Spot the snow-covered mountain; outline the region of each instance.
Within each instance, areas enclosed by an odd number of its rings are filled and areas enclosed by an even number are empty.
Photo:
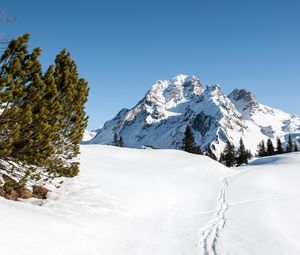
[[[125,147],[138,148],[142,146],[152,146],[158,148],[181,148],[183,135],[187,125],[191,126],[197,143],[198,143],[203,151],[210,147],[218,157],[228,140],[237,146],[241,137],[242,137],[246,146],[254,155],[258,144],[261,140],[271,138],[275,143],[276,137],[281,138],[284,143],[290,133],[295,140],[300,139],[300,117],[264,105],[257,102],[255,95],[244,89],[236,89],[226,96],[218,85],[204,87],[196,76],[179,75],[170,80],[160,80],[154,83],[141,101],[136,104],[132,109],[123,109],[111,120],[105,123],[101,129],[96,130],[97,135],[87,143],[96,144],[112,144],[114,132],[123,137]]]
[[[82,141],[84,142],[88,141],[92,139],[96,136],[97,132],[93,131],[85,130],[83,136]]]

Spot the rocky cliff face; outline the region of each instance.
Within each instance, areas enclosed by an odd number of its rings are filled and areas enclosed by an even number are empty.
[[[227,96],[223,94],[219,85],[212,86],[204,88],[198,78],[194,76],[179,75],[170,80],[160,80],[154,83],[141,101],[136,104],[132,109],[123,109],[111,120],[105,123],[103,127],[97,131],[97,135],[87,143],[112,144],[114,132],[123,137],[124,143],[127,147],[139,148],[143,146],[152,146],[158,148],[180,148],[184,131],[187,125],[192,127],[196,141],[203,150],[210,148],[218,157],[228,140],[237,146],[242,136],[247,148],[255,154],[258,144],[261,140],[270,138],[274,140],[278,137],[284,142],[290,133],[296,139],[300,138],[300,118],[282,111],[265,106],[257,102],[255,95],[244,89],[236,89]]]

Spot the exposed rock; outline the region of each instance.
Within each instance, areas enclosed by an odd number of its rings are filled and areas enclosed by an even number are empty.
[[[46,199],[47,197],[47,193],[50,191],[46,188],[41,186],[35,185],[33,187],[33,191],[32,193],[33,197],[40,199]]]
[[[10,177],[4,174],[2,174],[2,177],[5,184],[4,185],[12,187],[18,187],[19,185],[17,181]]]
[[[18,198],[18,193],[13,189],[7,187],[3,187],[4,192],[3,197],[9,200],[15,200],[15,202]]]
[[[27,199],[32,198],[33,194],[32,193],[28,188],[24,187],[21,188],[17,190],[18,198]]]
[[[22,185],[12,178],[7,175],[3,174],[2,173],[2,178],[4,182],[4,183],[3,187],[0,187],[0,196],[1,196],[9,200],[18,200],[18,198],[27,199],[31,198],[32,196],[32,192],[27,188]]]
[[[4,189],[1,187],[0,188],[0,196],[4,197],[5,193]]]

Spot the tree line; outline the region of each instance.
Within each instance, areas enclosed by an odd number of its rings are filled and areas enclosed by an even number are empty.
[[[291,135],[289,135],[287,143],[285,149],[280,139],[278,137],[276,143],[276,148],[275,148],[271,139],[268,139],[266,144],[264,140],[263,140],[259,143],[258,147],[257,156],[263,157],[267,156],[271,156],[273,155],[287,153],[294,152],[298,152],[299,150],[298,146],[296,142],[297,141],[293,141]]]
[[[79,170],[79,164],[75,159],[79,153],[79,145],[88,121],[84,107],[87,100],[89,90],[87,81],[79,76],[76,63],[71,58],[70,53],[65,49],[58,53],[53,64],[43,72],[39,58],[41,54],[41,48],[35,48],[30,52],[28,48],[29,34],[25,34],[10,42],[0,58],[0,169],[12,176],[21,176],[34,180],[54,178],[62,176],[69,177],[77,175]]]
[[[239,147],[236,149],[234,145],[228,141],[223,151],[220,156],[219,161],[224,164],[228,167],[239,166],[244,164],[248,164],[248,160],[252,157],[250,150],[246,149],[242,138],[240,138]],[[287,143],[286,148],[284,148],[280,139],[278,137],[276,148],[274,146],[271,139],[268,139],[266,145],[263,139],[259,144],[257,152],[257,156],[261,157],[299,151],[298,145],[292,139],[290,134]],[[181,149],[187,152],[195,154],[205,155],[210,157],[215,160],[218,160],[216,156],[209,147],[203,153],[200,148],[196,143],[191,127],[187,126],[184,133]]]

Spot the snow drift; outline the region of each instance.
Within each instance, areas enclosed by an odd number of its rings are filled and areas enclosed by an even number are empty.
[[[40,254],[87,255],[148,255],[152,255],[240,254],[280,254],[295,255],[300,253],[300,245],[298,232],[300,225],[299,217],[300,203],[299,173],[300,154],[296,153],[256,160],[250,166],[234,169],[229,169],[205,156],[198,156],[174,150],[139,150],[97,145],[81,145],[81,171],[79,176],[66,180],[60,189],[53,190],[45,201],[31,199],[25,202],[12,202],[0,198],[0,218],[2,232],[0,240],[1,255],[36,255]]]

